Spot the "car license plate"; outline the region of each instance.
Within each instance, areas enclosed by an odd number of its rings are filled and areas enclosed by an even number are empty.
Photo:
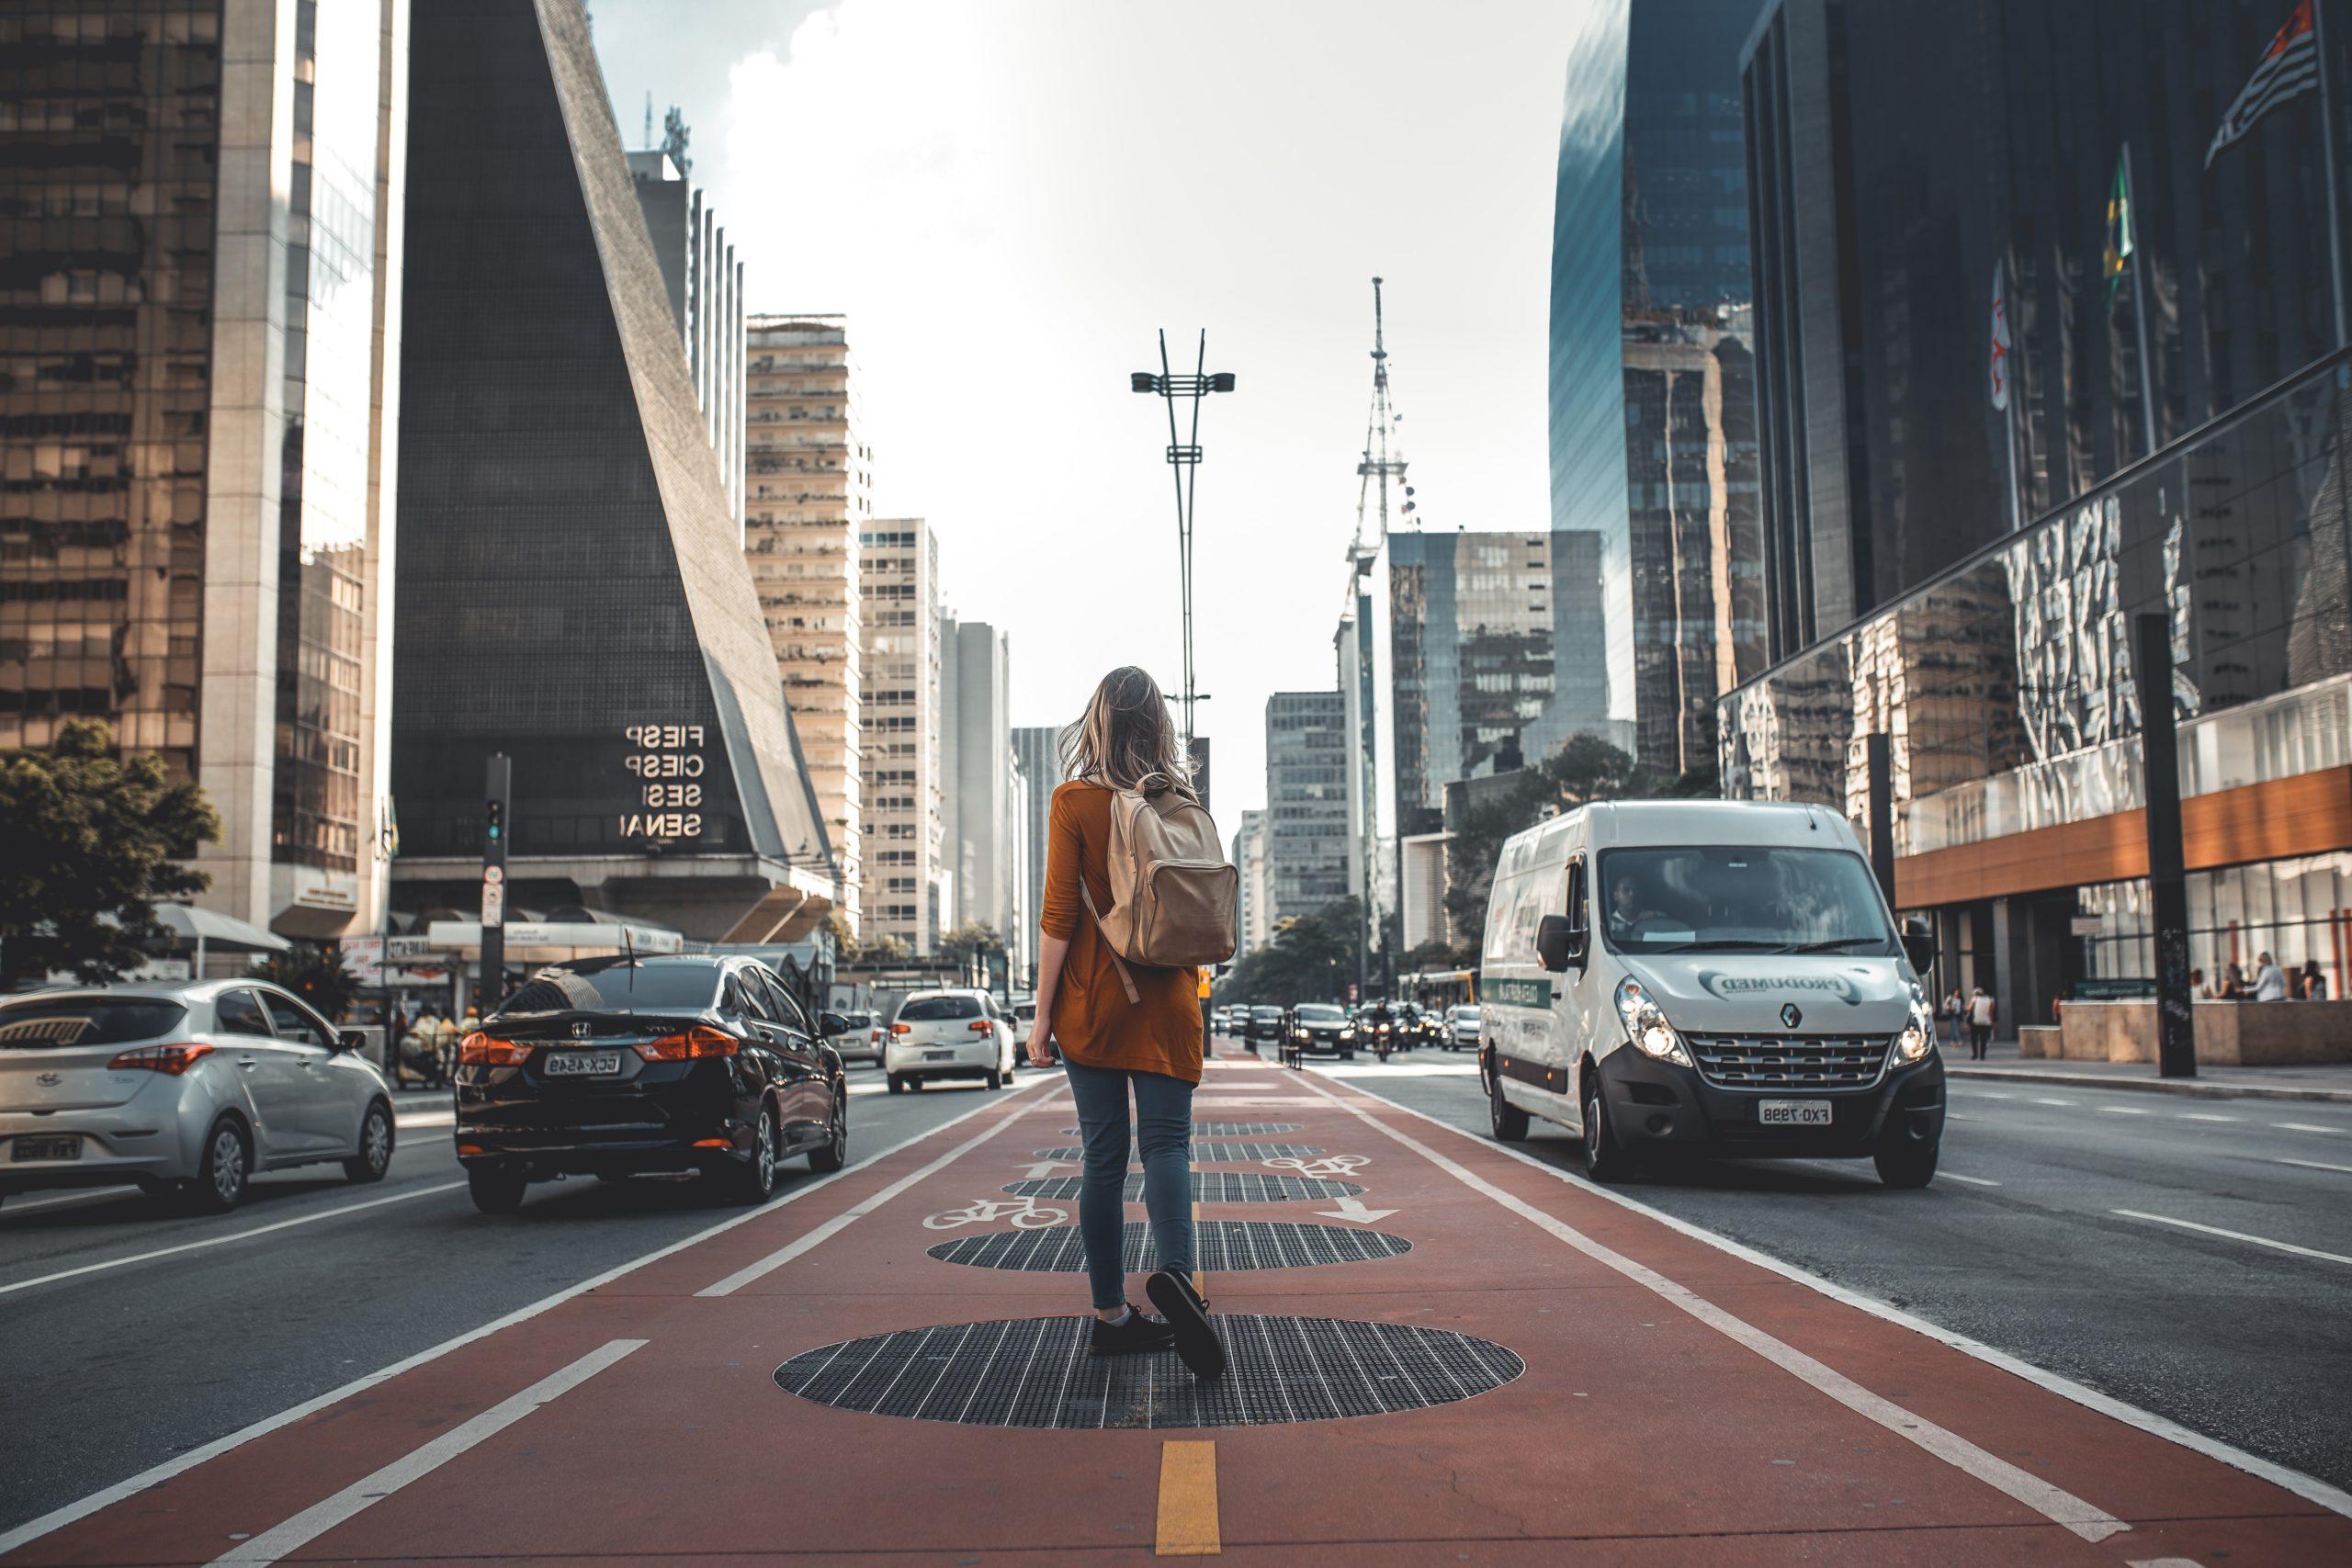
[[[547,1076],[614,1076],[620,1071],[620,1056],[617,1051],[599,1052],[559,1052],[551,1054],[544,1060]]]
[[[927,1061],[948,1061],[954,1059],[955,1052],[951,1049],[938,1049],[936,1050],[926,1050],[923,1055],[923,1059]]]
[[[81,1134],[38,1136],[18,1136],[13,1140],[11,1157],[14,1162],[78,1160],[82,1146]]]
[[[1833,1122],[1833,1110],[1831,1102],[1820,1100],[1763,1100],[1758,1106],[1758,1121],[1765,1125],[1827,1126]]]

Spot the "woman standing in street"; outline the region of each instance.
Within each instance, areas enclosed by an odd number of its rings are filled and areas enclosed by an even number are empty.
[[[1197,1376],[1215,1376],[1224,1369],[1224,1353],[1192,1279],[1195,1262],[1190,1174],[1192,1097],[1203,1073],[1203,1034],[1194,969],[1124,964],[1106,942],[1096,918],[1111,907],[1109,838],[1114,791],[1190,791],[1189,770],[1160,690],[1144,670],[1123,666],[1102,679],[1080,719],[1059,737],[1064,782],[1051,795],[1035,1020],[1026,1049],[1034,1066],[1051,1066],[1049,1039],[1060,1045],[1084,1143],[1080,1221],[1094,1315],[1090,1349],[1099,1355],[1174,1348]],[[1127,1303],[1123,1258],[1131,1094],[1143,1168],[1143,1194],[1159,1265],[1146,1290],[1164,1318]]]

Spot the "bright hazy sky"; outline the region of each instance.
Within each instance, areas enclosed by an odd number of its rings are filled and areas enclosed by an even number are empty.
[[[1210,368],[1237,372],[1240,389],[1204,406],[1198,498],[1196,650],[1220,827],[1264,802],[1263,707],[1274,690],[1329,689],[1370,393],[1373,274],[1385,277],[1391,372],[1421,517],[1434,529],[1548,527],[1544,374],[1552,187],[1571,0],[591,0],[597,43],[626,145],[640,145],[646,95],[684,109],[695,167],[745,263],[750,310],[848,313],[882,516],[925,516],[941,536],[944,599],[957,614],[1009,631],[1016,724],[1066,723],[1108,667],[1141,662],[1174,694],[1180,672],[1175,527],[1162,405],[1127,390],[1128,371],[1155,365],[1159,327],[1188,369],[1198,329],[1208,329]]]

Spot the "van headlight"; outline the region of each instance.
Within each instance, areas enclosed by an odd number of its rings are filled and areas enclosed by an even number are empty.
[[[1935,1041],[1932,1019],[1922,1002],[1915,998],[1911,1004],[1909,1019],[1895,1043],[1896,1057],[1900,1063],[1908,1064],[1922,1060],[1935,1049]]]
[[[1629,977],[1622,981],[1616,992],[1616,1005],[1630,1042],[1646,1056],[1691,1067],[1693,1061],[1661,1009],[1650,999],[1638,981]]]

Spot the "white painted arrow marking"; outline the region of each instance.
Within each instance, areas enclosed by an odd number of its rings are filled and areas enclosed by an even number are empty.
[[[1371,1224],[1400,1211],[1394,1209],[1369,1209],[1355,1196],[1340,1198],[1339,1210],[1316,1212],[1321,1216],[1351,1221],[1363,1224]]]
[[[1063,1163],[1052,1161],[1039,1161],[1028,1167],[1023,1175],[1023,1179],[1037,1179],[1050,1177],[1067,1168]]]

